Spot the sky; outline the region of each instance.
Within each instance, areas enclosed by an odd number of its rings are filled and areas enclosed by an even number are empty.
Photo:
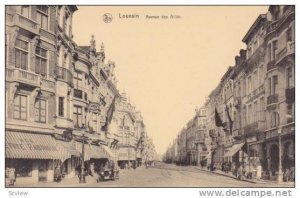
[[[234,66],[234,57],[239,54],[239,49],[246,49],[242,39],[258,16],[267,12],[268,6],[131,6],[78,6],[78,10],[73,15],[73,29],[74,41],[79,45],[90,45],[91,34],[95,36],[97,51],[103,41],[105,47],[106,59],[116,62],[115,74],[118,80],[118,88],[120,92],[124,90],[136,107],[142,113],[148,135],[152,138],[158,153],[163,154],[179,132],[195,114],[195,109],[201,107],[204,103],[206,98],[217,85],[229,66]],[[109,23],[105,23],[102,15],[110,13],[113,20]],[[139,18],[119,18],[128,14],[139,15]],[[150,18],[149,16],[159,16],[159,19]],[[161,15],[168,16],[168,19],[162,19]],[[176,16],[171,19],[171,15]]]

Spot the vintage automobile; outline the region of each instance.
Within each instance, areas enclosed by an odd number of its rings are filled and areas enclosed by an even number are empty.
[[[103,181],[114,180],[119,179],[119,176],[118,171],[116,171],[112,169],[105,169],[103,170],[98,173],[99,177],[98,176],[97,182]]]

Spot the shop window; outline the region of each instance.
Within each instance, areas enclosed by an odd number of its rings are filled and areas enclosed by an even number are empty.
[[[32,162],[31,160],[27,160],[19,159],[20,160],[16,160],[15,165],[16,177],[32,177]]]
[[[37,99],[35,103],[35,120],[36,122],[40,122],[45,123],[46,121],[46,100],[41,99]]]
[[[46,77],[47,73],[47,50],[44,49],[39,47],[36,47],[36,60],[35,69],[35,73],[42,75],[44,77]]]
[[[27,120],[27,113],[28,109],[27,100],[27,96],[21,95],[16,95],[14,99],[14,119],[25,120]]]
[[[49,14],[49,10],[48,6],[37,6],[37,23],[40,24],[41,28],[47,30],[48,30],[48,22]]]
[[[16,39],[15,48],[15,67],[18,68],[25,70],[29,69],[28,68],[28,42],[18,39]]]

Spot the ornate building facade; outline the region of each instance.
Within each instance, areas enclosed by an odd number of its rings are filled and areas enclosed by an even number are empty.
[[[79,167],[83,164],[88,171],[93,175],[100,166],[104,166],[109,160],[117,164],[123,150],[122,145],[128,144],[132,151],[126,160],[141,161],[145,127],[141,114],[136,112],[131,104],[126,104],[124,108],[119,107],[124,99],[118,92],[116,77],[114,73],[115,63],[111,61],[106,61],[106,57],[103,43],[97,52],[95,39],[93,35],[89,46],[79,46],[74,42],[72,32],[72,17],[77,8],[76,6],[6,6],[6,64],[5,68],[6,116],[5,134],[6,154],[6,168],[12,168],[16,169],[17,182],[32,183],[42,181],[53,181],[55,168],[59,167],[63,174],[69,178],[75,176]]]

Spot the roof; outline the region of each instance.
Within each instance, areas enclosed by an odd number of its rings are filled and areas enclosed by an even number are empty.
[[[266,20],[266,14],[260,14],[250,28],[242,40],[242,41],[246,43],[249,39],[252,34],[256,28],[260,23],[262,20]]]

